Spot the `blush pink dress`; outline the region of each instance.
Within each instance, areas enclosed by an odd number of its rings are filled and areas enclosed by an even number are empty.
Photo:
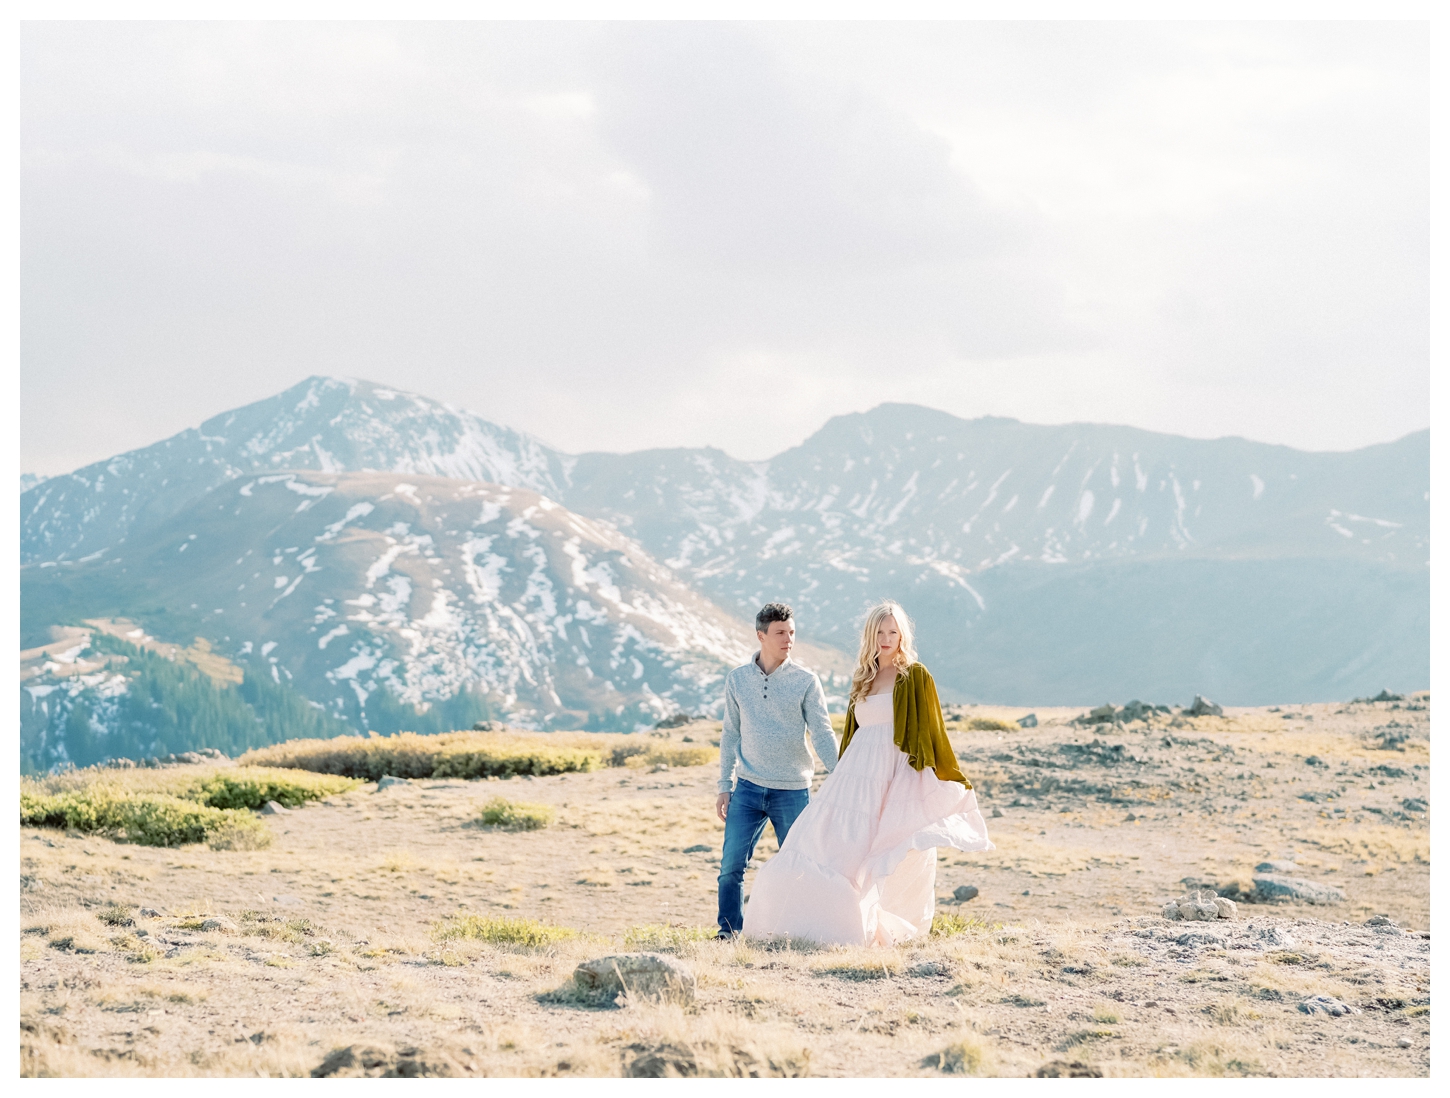
[[[857,731],[838,764],[791,827],[779,852],[757,871],[745,911],[743,933],[750,937],[783,937],[846,945],[887,945],[928,934],[934,913],[937,846],[973,852],[993,849],[973,792],[957,782],[940,781],[930,767],[917,772],[894,742],[891,691],[862,698],[856,703]]]

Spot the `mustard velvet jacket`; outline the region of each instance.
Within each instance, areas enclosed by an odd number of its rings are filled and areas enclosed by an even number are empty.
[[[946,734],[939,700],[932,676],[918,661],[897,677],[892,694],[895,744],[907,755],[913,768],[919,771],[930,765],[940,780],[961,782],[968,790],[973,787],[959,769],[955,755]],[[854,701],[847,709],[845,727],[838,754],[844,754],[857,728]]]

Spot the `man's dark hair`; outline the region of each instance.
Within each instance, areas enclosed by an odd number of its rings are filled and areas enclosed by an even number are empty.
[[[773,602],[767,604],[760,609],[755,619],[757,633],[767,633],[771,624],[775,622],[787,622],[793,620],[793,610],[786,604]]]

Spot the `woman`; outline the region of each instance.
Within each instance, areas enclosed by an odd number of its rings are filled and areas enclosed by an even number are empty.
[[[888,945],[928,933],[933,918],[937,846],[945,846],[968,852],[992,849],[971,785],[960,772],[946,735],[934,681],[916,657],[909,620],[897,603],[887,601],[872,609],[866,620],[837,764],[790,830],[778,854],[758,870],[744,918],[743,934],[758,937],[779,935],[847,945]]]

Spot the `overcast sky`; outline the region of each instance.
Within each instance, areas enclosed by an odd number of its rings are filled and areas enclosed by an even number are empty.
[[[1309,449],[1348,449],[1429,426],[1429,51],[1426,24],[984,24],[192,24],[27,23],[21,34],[21,469],[52,474],[152,442],[316,373],[362,377],[456,403],[569,451],[712,445],[751,460],[797,445],[832,415],[908,400],[962,415],[1122,423],[1204,438],[1232,434]]]

